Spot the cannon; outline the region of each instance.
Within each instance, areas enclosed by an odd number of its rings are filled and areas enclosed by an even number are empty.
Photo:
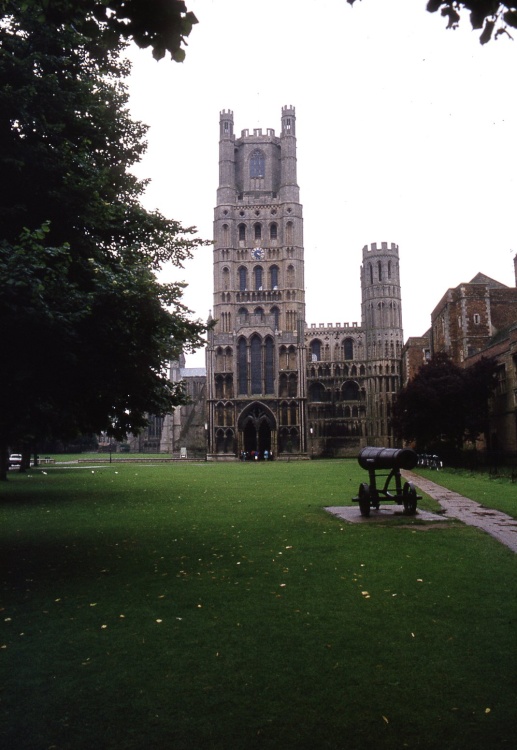
[[[402,469],[411,470],[418,464],[418,456],[415,451],[406,448],[402,449],[366,447],[359,452],[358,461],[361,467],[369,472],[369,483],[361,483],[359,487],[358,496],[353,498],[353,502],[358,502],[360,511],[362,516],[369,517],[371,508],[379,509],[381,497],[404,505],[404,512],[409,515],[416,514],[417,500],[422,498],[417,494],[415,486],[409,482],[405,482],[403,486],[400,471]],[[382,489],[377,488],[377,476],[387,477]],[[395,483],[395,491],[389,491],[389,485],[393,478]],[[383,470],[389,472],[375,476],[377,470]]]

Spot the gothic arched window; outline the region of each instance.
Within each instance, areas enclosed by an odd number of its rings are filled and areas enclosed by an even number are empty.
[[[257,291],[262,289],[263,283],[263,271],[262,267],[258,266],[257,265],[254,269],[254,282],[255,290]]]
[[[344,359],[347,360],[352,360],[353,358],[353,340],[349,338],[348,338],[344,340],[343,345],[343,349]]]
[[[274,315],[274,326],[277,331],[279,328],[279,324],[280,312],[279,308],[275,306],[275,307],[271,308],[271,312],[270,310],[271,315]]]
[[[260,338],[257,334],[251,337],[250,348],[251,380],[251,394],[260,394],[262,391],[262,343]]]
[[[252,152],[250,159],[250,178],[254,179],[257,178],[263,178],[265,175],[265,157],[263,152],[257,149]]]
[[[354,381],[346,381],[342,388],[342,399],[345,401],[352,401],[359,400],[359,389],[358,384]]]
[[[258,221],[254,226],[254,236],[255,240],[260,240],[262,237],[262,226]]]
[[[295,270],[293,265],[289,265],[287,268],[287,287],[289,288],[293,288],[295,284]]]
[[[279,270],[278,266],[274,265],[272,266],[271,266],[269,271],[270,275],[270,289],[274,289],[278,287],[279,275]]]
[[[230,276],[229,267],[224,267],[222,271],[222,283],[224,291],[229,289],[230,282],[229,284]]]
[[[245,241],[246,239],[246,225],[242,223],[238,226],[239,241]]]
[[[318,340],[313,340],[310,345],[311,361],[321,361],[321,342]]]
[[[292,245],[293,241],[293,223],[289,220],[286,225],[286,244],[288,245]]]
[[[247,392],[247,348],[245,339],[241,338],[238,343],[237,355],[238,363],[238,391],[239,395],[245,395]]]
[[[276,223],[272,223],[270,226],[270,239],[272,240],[276,240],[278,235],[278,227]]]
[[[239,282],[239,289],[242,293],[242,291],[246,291],[247,287],[247,270],[245,267],[241,266],[238,270]]]
[[[325,388],[322,383],[317,383],[312,384],[309,389],[309,394],[311,402],[324,402],[326,399],[326,393]]]
[[[265,341],[265,394],[274,394],[274,343],[272,337],[267,337]]]

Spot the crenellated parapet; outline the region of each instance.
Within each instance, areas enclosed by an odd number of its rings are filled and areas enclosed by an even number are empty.
[[[372,255],[384,254],[396,256],[398,257],[399,248],[398,244],[394,243],[381,242],[379,246],[378,243],[371,243],[371,245],[365,245],[362,250],[363,260],[366,259]]]

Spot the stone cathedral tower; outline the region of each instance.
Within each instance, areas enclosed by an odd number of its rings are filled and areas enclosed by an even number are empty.
[[[272,452],[276,458],[284,454],[306,456],[306,381],[303,223],[296,169],[296,120],[294,107],[282,107],[280,136],[272,129],[243,130],[239,139],[234,136],[233,112],[224,110],[220,115],[219,178],[214,223],[214,288],[213,315],[215,326],[209,335],[207,353],[208,455],[213,458],[233,459],[244,451]]]
[[[367,433],[370,437],[370,443],[389,445],[392,438],[390,434],[389,423],[393,398],[400,388],[400,365],[403,343],[400,276],[399,271],[399,249],[397,244],[382,242],[380,247],[375,244],[363,247],[363,263],[361,267],[362,313],[362,325],[365,331],[365,353],[368,364],[367,400],[368,406],[367,415],[368,419]]]

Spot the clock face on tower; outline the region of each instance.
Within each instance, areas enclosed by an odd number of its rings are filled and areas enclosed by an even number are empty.
[[[254,260],[263,260],[265,256],[265,252],[262,248],[258,247],[256,248],[255,248],[251,251],[251,255]]]

